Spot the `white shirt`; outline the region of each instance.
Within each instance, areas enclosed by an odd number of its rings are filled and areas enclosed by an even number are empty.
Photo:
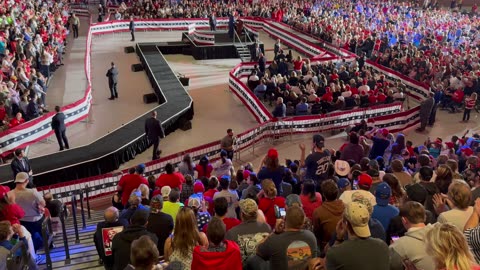
[[[463,231],[466,223],[471,215],[473,211],[473,207],[469,206],[466,210],[462,210],[455,208],[451,210],[441,213],[438,218],[438,222],[441,223],[450,223],[456,226],[461,231]]]

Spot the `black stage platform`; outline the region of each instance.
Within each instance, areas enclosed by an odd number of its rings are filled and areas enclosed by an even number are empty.
[[[234,45],[234,41],[228,37],[228,31],[218,31],[199,31],[203,34],[213,34],[215,37],[215,45],[202,45],[195,43],[193,36],[188,34],[187,32],[182,33],[181,41],[175,42],[164,42],[156,43],[160,51],[164,54],[177,54],[192,55],[194,59],[198,60],[215,59],[222,59],[239,58],[238,52]],[[246,45],[250,51],[254,50],[255,43],[250,41],[247,37],[247,40],[244,33],[240,37],[242,44]],[[263,50],[264,44],[259,41],[259,47]],[[236,40],[237,44],[238,40]]]
[[[150,115],[150,111],[88,145],[73,149],[31,159],[34,175],[34,181],[37,186],[44,186],[98,175],[111,172],[119,168],[120,164],[128,161],[147,149],[149,145],[144,134],[144,122]],[[160,97],[161,104],[154,109],[158,112],[158,117],[165,129],[166,134],[173,132],[184,122],[193,118],[193,101],[172,70],[163,56],[154,44],[136,44],[136,50],[148,76],[156,94]],[[13,178],[9,163],[0,167],[0,179],[4,183]]]

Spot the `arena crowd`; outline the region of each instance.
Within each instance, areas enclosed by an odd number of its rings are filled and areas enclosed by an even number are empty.
[[[98,224],[94,239],[101,263],[108,269],[199,269],[215,267],[221,269],[390,269],[461,270],[480,269],[480,133],[475,131],[449,138],[436,138],[435,134],[421,145],[415,145],[403,134],[377,128],[364,121],[348,130],[348,141],[338,149],[332,149],[321,135],[314,135],[310,145],[299,144],[300,157],[280,157],[276,148],[269,149],[258,168],[248,163],[235,169],[232,162],[234,137],[232,129],[222,140],[222,150],[216,162],[205,156],[195,163],[187,154],[179,165],[167,164],[163,175],[144,178],[145,165],[140,164],[121,179],[112,200],[112,206],[105,210],[105,221]],[[294,59],[277,41],[273,63],[267,67],[264,52],[255,50],[251,59],[259,63],[248,81],[252,92],[267,102],[276,102],[273,116],[301,115],[405,100],[405,86],[400,82],[391,82],[365,65],[367,59],[401,73],[430,87],[435,102],[428,113],[434,122],[436,108],[465,111],[463,121],[467,121],[479,91],[480,25],[475,5],[466,14],[455,4],[452,9],[441,9],[433,2],[423,5],[378,1],[333,1],[245,4],[184,1],[172,6],[165,1],[123,1],[114,15],[116,20],[132,16],[139,18],[169,18],[221,16],[260,16],[282,22],[357,55],[355,61],[316,64],[301,58]],[[55,52],[60,65],[61,53],[53,44],[64,44],[69,21],[66,3],[61,2],[46,6],[22,0],[5,11],[2,68],[4,84],[16,83],[6,107],[13,111],[12,93],[26,91],[35,104],[41,94],[35,93],[33,79],[23,81],[20,74],[27,71],[24,59],[29,59],[29,75],[37,66],[42,77],[49,78]],[[59,203],[46,194],[44,198],[34,189],[29,188],[29,174],[17,173],[14,190],[3,189],[0,193],[0,255],[12,248],[12,239],[25,241],[32,256],[42,246],[38,228],[45,216],[58,214]],[[37,48],[37,35],[43,51],[28,55],[31,48]],[[18,45],[28,40],[27,50],[18,53]],[[42,61],[45,52],[51,61]]]

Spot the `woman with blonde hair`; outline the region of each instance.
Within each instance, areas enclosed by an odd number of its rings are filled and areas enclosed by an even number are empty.
[[[182,207],[179,211],[176,217],[174,232],[165,242],[164,253],[165,260],[170,263],[173,262],[181,263],[184,270],[190,270],[191,266],[194,247],[198,245],[208,247],[208,241],[206,235],[202,232],[198,231],[196,219],[194,212],[190,207]]]
[[[262,186],[262,192],[259,193],[259,199],[258,208],[264,213],[267,223],[273,228],[275,227],[276,219],[277,219],[276,212],[275,208],[285,208],[285,198],[277,196],[277,190],[273,181],[269,179],[266,179],[261,182]]]
[[[436,223],[430,231],[428,231],[425,238],[426,242],[426,251],[434,260],[436,265],[436,269],[441,270],[479,270],[480,268],[475,262],[473,255],[470,250],[463,234],[458,228],[453,225],[446,223],[444,224]]]

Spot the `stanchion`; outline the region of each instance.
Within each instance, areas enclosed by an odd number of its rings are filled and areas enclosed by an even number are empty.
[[[63,238],[65,254],[66,258],[65,260],[65,264],[70,264],[71,262],[70,253],[69,249],[68,238],[65,225],[65,214],[62,212],[60,216],[60,222],[61,220]],[[64,209],[65,213],[66,211],[66,206]]]
[[[72,204],[72,217],[74,226],[75,236],[76,238],[75,243],[78,244],[80,243],[78,228],[77,220],[76,215],[76,194],[72,195],[71,206]]]
[[[87,184],[84,189],[85,191],[86,198],[87,210],[88,218],[90,221],[91,217],[91,212],[89,200],[89,187]]]
[[[80,194],[79,192],[80,198],[81,215],[82,219],[82,228],[85,229],[86,229],[86,226],[85,215],[83,201],[84,197],[83,199],[83,190],[80,190]]]
[[[49,218],[45,218],[47,219],[43,221],[41,230],[44,248],[44,251],[46,259],[46,269],[48,270],[52,270],[52,263],[50,253],[50,247],[49,249],[50,244],[49,237],[47,231],[51,224],[50,222],[50,225],[48,224],[50,219]]]

